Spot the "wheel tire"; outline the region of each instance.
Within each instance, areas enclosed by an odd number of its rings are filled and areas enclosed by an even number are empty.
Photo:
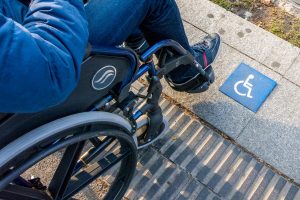
[[[131,127],[127,121],[119,116],[111,113],[99,112],[91,112],[87,113],[82,113],[66,117],[46,124],[28,133],[17,139],[0,150],[0,191],[4,189],[9,184],[25,171],[41,160],[62,148],[57,149],[59,146],[54,143],[60,139],[63,146],[64,139],[67,145],[63,147],[64,148],[73,144],[76,144],[89,139],[101,136],[111,137],[120,140],[120,145],[129,149],[129,155],[122,159],[119,171],[116,177],[104,199],[121,199],[125,193],[129,185],[134,174],[137,162],[137,152],[135,142],[129,134],[131,129]],[[88,126],[93,126],[93,132],[84,133],[80,133]],[[79,134],[70,134],[70,130],[81,130]],[[32,154],[28,155],[28,152],[32,152],[33,150],[37,150]],[[48,148],[45,144],[49,144],[54,145]],[[61,199],[67,199],[71,197],[65,197]],[[41,146],[46,146],[44,150]],[[21,159],[23,163],[19,163]]]

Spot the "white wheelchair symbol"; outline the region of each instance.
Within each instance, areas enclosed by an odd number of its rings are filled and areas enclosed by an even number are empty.
[[[247,97],[252,99],[254,97],[251,95],[252,91],[253,85],[249,82],[250,80],[255,78],[253,74],[250,74],[246,80],[245,81],[243,80],[236,82],[234,86],[234,90],[238,95],[243,96],[247,96]],[[243,93],[239,91],[238,87],[242,84],[242,86],[246,88],[247,90],[248,88],[248,92],[247,93]]]

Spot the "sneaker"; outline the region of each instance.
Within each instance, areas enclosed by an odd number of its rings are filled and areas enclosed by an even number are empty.
[[[193,49],[196,60],[202,67],[206,72],[210,78],[210,83],[206,83],[206,79],[201,75],[198,68],[192,65],[180,66],[173,71],[169,73],[166,77],[167,82],[176,90],[181,91],[185,91],[191,93],[195,93],[202,92],[208,89],[209,84],[211,84],[214,80],[214,74],[213,70],[211,66],[216,59],[218,55],[221,43],[221,37],[217,34],[212,34],[205,37],[202,42],[196,44],[191,47]]]
[[[212,65],[218,56],[221,43],[221,39],[219,35],[215,33],[210,35],[209,35],[204,38],[203,42],[193,45],[192,48],[194,51],[195,52],[194,55],[199,64],[204,68],[204,70],[208,68],[211,64]]]

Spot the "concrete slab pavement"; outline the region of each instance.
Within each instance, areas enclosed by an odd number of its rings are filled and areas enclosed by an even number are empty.
[[[281,74],[284,74],[294,61],[299,54],[300,50],[289,43],[247,21],[232,13],[214,4],[208,0],[192,0],[188,1],[180,0],[176,0],[181,10],[183,19],[194,25],[205,32],[211,33],[213,32],[217,32],[222,35],[223,41],[251,58],[252,58]]]
[[[288,173],[290,177],[295,179],[296,182],[300,183],[300,170],[299,166],[300,162],[300,125],[299,121],[300,117],[300,88],[283,78],[279,83],[278,89],[273,94],[262,108],[258,114],[254,116],[250,123],[246,127],[238,138],[237,141],[251,151],[256,153],[260,157],[277,168],[283,170]]]
[[[277,81],[281,80],[281,75],[265,67],[258,62],[233,48],[223,42],[219,58],[214,65],[216,80],[207,92],[199,94],[193,94],[193,95],[178,93],[168,87],[165,87],[165,93],[194,112],[207,121],[233,138],[237,138],[254,114],[250,111],[230,98],[224,95],[219,92],[219,87],[242,61],[243,62],[253,67],[273,79]],[[204,33],[197,28],[187,23],[184,23],[187,33],[189,39],[192,44],[196,43]]]
[[[299,79],[300,75],[300,54],[295,60],[294,62],[287,72],[286,71],[285,77],[292,82],[299,86],[300,86],[300,77]]]
[[[178,4],[182,14],[188,36],[192,44],[197,42],[202,35],[208,33],[217,32],[222,35],[223,41],[223,48],[220,56],[214,65],[217,78],[216,82],[207,93],[191,95],[175,92],[166,86],[164,92],[205,120],[220,130],[234,139],[243,146],[299,183],[300,183],[300,132],[299,125],[300,117],[299,113],[300,97],[297,93],[300,89],[300,85],[299,54],[300,50],[289,43],[241,18],[206,0],[177,0]],[[271,95],[256,115],[253,113],[223,94],[218,90],[220,86],[238,65],[242,61],[278,82],[278,86]]]

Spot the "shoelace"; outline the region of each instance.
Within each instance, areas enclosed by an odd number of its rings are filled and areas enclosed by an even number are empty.
[[[196,53],[204,53],[209,47],[208,42],[206,41],[202,41],[204,42],[198,43],[192,46],[193,50],[196,51],[198,52]]]

